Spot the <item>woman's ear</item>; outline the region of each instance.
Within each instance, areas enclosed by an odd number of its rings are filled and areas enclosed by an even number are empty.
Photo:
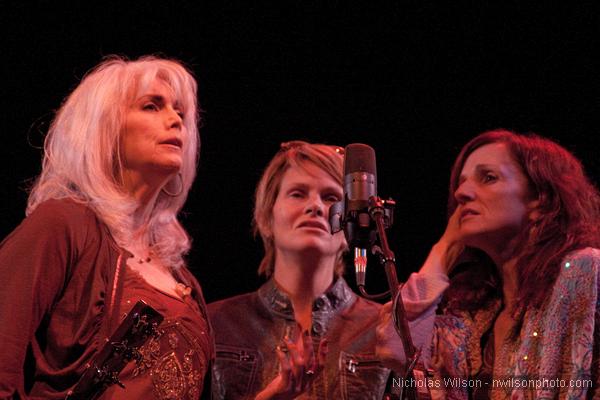
[[[261,221],[257,221],[258,229],[262,237],[270,239],[272,239],[273,234],[272,231],[272,220],[263,218]]]

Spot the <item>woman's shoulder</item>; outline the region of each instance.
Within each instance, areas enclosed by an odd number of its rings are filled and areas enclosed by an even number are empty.
[[[234,332],[241,327],[249,331],[251,326],[256,327],[260,320],[269,320],[269,315],[259,300],[257,292],[252,292],[223,299],[218,301],[212,302],[207,305],[208,316],[214,330],[217,335],[228,332]],[[218,341],[224,338],[217,338]]]
[[[20,234],[40,236],[50,238],[62,238],[82,234],[88,235],[91,227],[96,227],[99,233],[101,224],[93,210],[87,206],[70,199],[51,199],[43,202],[36,207],[7,238]]]
[[[42,220],[46,222],[53,222],[57,224],[66,224],[70,223],[76,226],[84,222],[98,221],[95,212],[87,205],[72,199],[49,199],[39,204],[35,209],[27,218],[30,220]]]
[[[595,248],[588,247],[571,252],[564,257],[560,265],[560,271],[554,286],[553,292],[550,297],[549,304],[554,304],[571,303],[578,306],[584,304],[596,304],[600,282],[600,250]]]
[[[252,307],[256,307],[257,301],[258,299],[257,292],[251,292],[249,293],[242,294],[212,302],[207,305],[209,315],[221,315],[229,313],[229,312],[238,311],[243,308]]]
[[[581,249],[575,250],[567,254],[562,260],[560,266],[561,270],[560,277],[568,278],[572,278],[576,276],[592,274],[598,276],[600,265],[600,249],[589,247]]]
[[[99,219],[93,209],[85,204],[76,201],[72,199],[50,199],[39,204],[25,219],[19,228],[27,231],[31,231],[37,234],[50,237],[54,236],[62,238],[67,237],[79,237],[86,238],[91,236],[96,237],[101,236],[105,230],[104,226]]]

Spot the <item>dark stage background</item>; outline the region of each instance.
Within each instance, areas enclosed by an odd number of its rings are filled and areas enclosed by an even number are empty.
[[[262,170],[283,140],[300,139],[343,145],[354,142],[368,143],[378,152],[379,194],[395,198],[397,222],[389,234],[402,278],[416,269],[444,228],[447,184],[450,165],[463,143],[482,130],[498,127],[537,132],[555,139],[580,156],[596,183],[600,177],[597,134],[599,101],[598,78],[599,19],[592,1],[550,6],[528,5],[506,0],[501,7],[485,1],[438,5],[427,2],[283,2],[261,5],[253,1],[237,7],[227,2],[73,2],[71,8],[56,9],[57,2],[43,1],[33,4],[4,5],[0,20],[5,71],[2,75],[2,211],[1,236],[5,236],[23,219],[27,184],[39,171],[42,139],[55,110],[88,69],[97,64],[103,56],[114,53],[135,57],[153,52],[180,59],[191,67],[199,80],[199,100],[204,110],[201,156],[197,180],[181,218],[195,242],[188,262],[202,284],[208,301],[255,289],[262,280],[255,274],[263,246],[250,233],[253,190]],[[385,285],[383,270],[371,262],[370,291],[382,290]]]

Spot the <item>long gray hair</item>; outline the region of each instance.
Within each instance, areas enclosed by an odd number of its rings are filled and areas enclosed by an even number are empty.
[[[45,140],[42,171],[33,186],[28,201],[27,212],[28,216],[42,202],[49,199],[71,199],[89,206],[109,228],[117,244],[125,248],[134,240],[141,240],[143,245],[153,245],[153,252],[166,265],[176,268],[183,264],[183,255],[189,250],[190,240],[186,232],[177,219],[177,215],[184,203],[195,176],[200,141],[198,132],[199,112],[197,105],[197,84],[190,72],[177,61],[148,56],[132,61],[112,55],[88,73],[77,87],[66,99],[54,118]],[[143,232],[134,232],[133,217],[134,211],[139,205],[124,191],[121,183],[123,168],[120,147],[120,137],[127,109],[141,93],[149,87],[156,78],[162,81],[171,88],[183,112],[183,132],[186,137],[180,176],[175,176],[165,184],[165,189],[172,193],[181,192],[176,196],[170,196],[161,191],[151,209],[149,220]]]

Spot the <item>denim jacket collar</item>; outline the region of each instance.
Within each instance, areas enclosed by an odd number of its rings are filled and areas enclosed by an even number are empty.
[[[340,277],[332,284],[326,292],[322,294],[313,301],[313,315],[317,316],[332,315],[349,306],[355,301],[356,297],[343,278]],[[289,320],[294,320],[294,311],[289,297],[278,288],[273,277],[259,288],[258,293],[261,300],[266,307],[274,314]]]

